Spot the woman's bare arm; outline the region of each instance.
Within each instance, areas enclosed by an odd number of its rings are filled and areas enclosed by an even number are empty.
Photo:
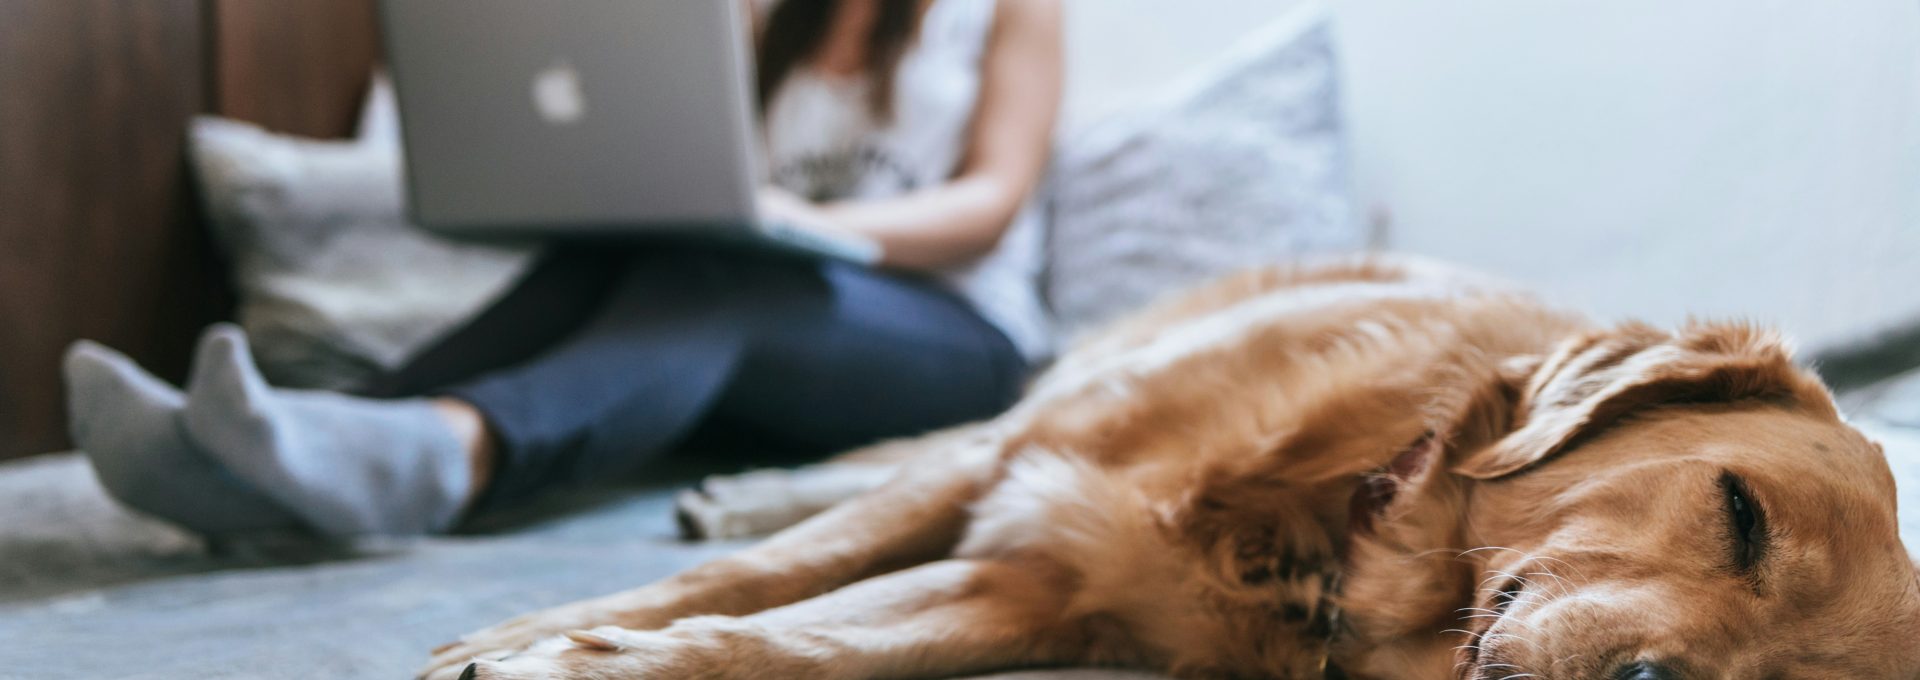
[[[1059,0],[1000,0],[983,63],[981,92],[960,171],[947,183],[892,198],[831,203],[817,206],[819,217],[832,228],[858,233],[878,242],[884,251],[882,265],[910,269],[931,269],[968,260],[991,251],[1045,171],[1062,88],[1061,10]]]

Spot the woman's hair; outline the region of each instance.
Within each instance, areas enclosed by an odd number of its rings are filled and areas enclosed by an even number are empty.
[[[766,20],[757,54],[757,93],[759,110],[763,116],[782,84],[795,68],[818,53],[842,0],[778,0]],[[864,65],[869,86],[869,107],[875,117],[884,120],[891,117],[896,67],[912,43],[919,24],[921,3],[917,0],[851,0],[875,3],[877,15],[866,38]]]

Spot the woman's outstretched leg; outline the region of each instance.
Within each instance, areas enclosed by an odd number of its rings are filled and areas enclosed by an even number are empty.
[[[592,318],[526,360],[420,396],[387,400],[269,387],[254,368],[238,328],[217,327],[202,341],[185,409],[177,416],[186,440],[246,485],[288,508],[312,526],[330,535],[422,533],[450,529],[470,508],[505,506],[545,489],[601,481],[629,474],[713,416],[803,448],[843,448],[882,438],[915,434],[989,415],[1013,396],[1022,367],[1009,342],[957,298],[924,282],[841,266],[705,250],[660,249],[635,258]],[[486,343],[485,334],[463,333],[448,341]]]
[[[485,490],[496,487],[502,504],[555,484],[602,478],[611,469],[627,469],[675,440],[699,418],[732,369],[757,292],[767,290],[764,276],[727,274],[761,268],[722,265],[729,258],[700,252],[689,257],[636,257],[610,290],[570,284],[547,294],[589,295],[611,301],[585,319],[566,312],[550,319],[521,304],[513,315],[497,309],[446,341],[409,379],[429,381],[478,372],[460,385],[395,399],[270,387],[253,365],[243,332],[225,324],[209,330],[197,353],[184,409],[178,414],[183,443],[216,463],[242,488],[256,489],[323,533],[333,535],[430,533],[450,529]],[[488,365],[505,357],[503,345],[527,345],[496,333],[518,316],[517,332],[558,339],[512,365]],[[497,469],[517,473],[503,486],[493,482]],[[599,276],[575,277],[568,281],[602,280]],[[566,261],[554,258],[545,272]]]
[[[233,326],[216,326],[203,339],[196,357],[183,418],[188,438],[239,479],[285,505],[322,533],[339,536],[362,534],[413,534],[446,530],[454,524],[476,488],[473,460],[476,440],[464,441],[444,408],[427,399],[376,400],[329,392],[270,388],[253,365],[244,334]]]
[[[408,430],[434,431],[423,418],[396,418],[400,412],[422,413],[419,399],[400,399],[397,411],[380,404],[323,393],[265,390],[244,350],[245,340],[236,327],[211,327],[201,342],[196,391],[209,396],[197,411],[201,427],[188,427],[187,395],[109,348],[81,340],[70,347],[64,362],[70,432],[108,493],[129,507],[207,536],[224,536],[310,527],[332,534],[411,532],[445,526],[444,506],[409,518],[382,514],[354,519],[368,511],[348,501],[350,511],[316,518],[321,509],[341,505],[340,499],[313,502],[312,497],[364,495],[366,488],[330,486],[345,477],[372,475],[391,489],[395,481],[378,465],[353,469],[350,458],[324,457],[331,449],[313,436],[315,427],[274,424],[313,401],[366,406],[375,417],[359,421],[362,426],[397,420]],[[367,396],[413,398],[428,390],[523,361],[575,331],[591,317],[626,267],[627,257],[614,249],[555,246],[510,292],[474,320],[400,371],[367,388]],[[438,398],[425,402],[464,451],[465,463],[446,474],[411,474],[415,478],[457,478],[460,466],[466,469],[467,486],[456,494],[463,506],[484,485],[491,470],[491,436],[477,410],[455,399]],[[407,457],[400,451],[390,451],[376,462],[432,469],[431,460],[458,460],[452,456]],[[289,451],[322,452],[320,461],[289,456]],[[201,429],[216,446],[208,447],[191,429]],[[338,475],[316,474],[329,467],[343,468]],[[323,408],[335,417],[352,408]],[[275,478],[271,485],[253,479]]]
[[[70,435],[85,455],[106,492],[131,508],[207,536],[225,536],[296,529],[303,524],[298,517],[222,467],[187,436],[184,423],[185,396],[178,389],[145,371],[129,358],[104,346],[82,340],[69,349],[64,360]]]
[[[324,392],[268,389],[250,360],[244,335],[235,326],[215,325],[201,339],[189,397],[116,352],[92,343],[76,343],[65,359],[72,433],[107,492],[132,508],[205,535],[225,536],[310,527],[329,534],[414,533],[445,528],[483,483],[490,443],[476,411],[452,400],[370,400]]]

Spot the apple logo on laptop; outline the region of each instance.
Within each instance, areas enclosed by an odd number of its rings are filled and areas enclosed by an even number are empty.
[[[570,125],[578,122],[585,116],[585,102],[579,75],[576,69],[564,60],[560,60],[536,74],[532,82],[531,92],[536,111],[545,122],[555,125]]]

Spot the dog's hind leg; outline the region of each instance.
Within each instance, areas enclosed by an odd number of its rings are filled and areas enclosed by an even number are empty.
[[[937,456],[966,445],[967,438],[978,436],[971,425],[912,439],[888,441],[843,454],[821,464],[794,469],[763,469],[735,475],[718,475],[706,478],[698,489],[683,491],[676,499],[676,514],[682,537],[689,540],[732,539],[767,535],[794,525],[837,504],[878,487],[918,460]]]
[[[764,536],[796,524],[833,506],[878,487],[899,473],[899,465],[825,463],[796,469],[775,469],[757,470],[735,475],[717,475],[705,479],[698,489],[682,491],[675,499],[675,514],[682,538],[688,540],[720,540]]]
[[[950,432],[928,438],[940,450],[927,452],[923,463],[906,468],[895,481],[820,514],[739,553],[704,564],[648,586],[529,614],[469,635],[436,651],[423,676],[452,678],[472,658],[490,658],[510,654],[538,640],[564,631],[610,625],[643,630],[661,628],[683,617],[708,614],[743,615],[800,601],[871,575],[944,557],[957,544],[966,523],[968,505],[980,495],[995,473],[1000,456],[1000,438],[986,425],[979,425],[963,437]]]
[[[619,628],[572,631],[534,645],[522,654],[476,665],[474,677],[481,680],[575,677],[837,680],[946,677],[1021,666],[1120,661],[1098,656],[1097,627],[1066,614],[1074,580],[1066,571],[1049,563],[988,560],[945,560],[873,578],[803,602],[742,617],[704,616],[680,620],[662,631],[636,631]]]

